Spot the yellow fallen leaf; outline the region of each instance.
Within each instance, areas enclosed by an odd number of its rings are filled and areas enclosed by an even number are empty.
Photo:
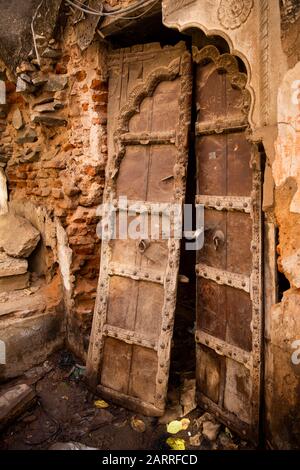
[[[190,424],[190,420],[186,418],[185,418],[181,420],[182,428],[182,430],[187,430]]]
[[[167,445],[173,450],[185,450],[185,442],[183,439],[175,438],[171,438],[171,437],[166,440]]]
[[[173,421],[168,424],[167,425],[167,432],[170,434],[176,434],[182,430],[182,425],[181,421],[176,420],[174,421]]]
[[[146,427],[145,423],[141,420],[135,417],[132,417],[131,420],[131,426],[134,431],[142,433],[145,432],[146,428]]]
[[[110,407],[109,406],[109,404],[103,400],[96,400],[94,403],[94,405],[98,408],[102,409]]]
[[[181,431],[183,430],[187,430],[190,424],[190,420],[186,418],[185,418],[180,421],[176,420],[171,422],[167,425],[167,432],[170,434],[176,434]]]

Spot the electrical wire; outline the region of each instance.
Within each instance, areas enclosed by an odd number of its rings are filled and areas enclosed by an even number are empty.
[[[82,7],[81,7],[72,1],[70,0],[66,0],[66,4],[67,3],[77,9],[85,13],[88,13],[97,16],[103,16],[103,13],[101,12],[96,12],[90,11]]]
[[[150,0],[142,0],[140,4],[134,3],[136,4],[123,8],[117,8],[113,10],[109,11],[105,11],[103,3],[101,5],[101,11],[104,16],[108,16],[118,14],[121,12],[130,12],[134,10],[138,6],[140,6],[148,2]],[[73,0],[73,2],[85,9],[91,12],[98,14],[100,10],[96,10],[83,2],[79,0]]]
[[[35,32],[34,29],[34,23],[35,21],[40,8],[43,3],[43,0],[41,0],[41,1],[36,10],[33,16],[31,24],[31,29],[33,41],[35,51],[36,55],[36,58],[38,62],[39,65],[40,63],[40,57],[37,45]]]
[[[133,11],[135,10],[137,6],[142,6],[142,5],[147,3],[148,0],[140,4],[126,8],[113,11],[114,12],[104,12],[103,9],[103,4],[102,7],[102,11],[97,11],[85,5],[77,0],[71,1],[73,0],[66,0],[66,3],[83,12],[89,14],[96,16],[99,16],[99,19],[101,16],[110,17],[119,16],[120,13],[129,12],[129,11]],[[143,12],[139,15],[132,17],[122,16],[122,19],[130,20],[137,19],[147,14],[160,0],[155,1],[157,2],[152,3],[152,5],[147,10]]]
[[[149,8],[140,14],[136,16],[132,17],[126,17],[128,16],[124,17],[122,15],[121,19],[132,20],[138,19],[144,16],[151,11],[154,7],[160,0],[157,0],[156,2],[152,4]]]
[[[135,5],[129,5],[128,7],[120,8],[115,9],[110,11],[104,11],[104,6],[102,2],[101,6],[101,11],[104,17],[105,16],[114,16],[119,14],[120,13],[130,12],[135,10],[137,6],[138,7],[148,3],[150,1],[148,0],[142,0],[138,3],[133,4]],[[98,14],[99,12],[100,11],[96,10],[88,5],[87,5],[79,0],[73,0],[73,2],[79,5],[83,8],[91,12]]]

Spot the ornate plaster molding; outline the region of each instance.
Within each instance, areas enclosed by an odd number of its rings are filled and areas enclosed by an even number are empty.
[[[222,26],[226,29],[236,29],[238,28],[247,21],[253,8],[254,4],[254,0],[220,0],[218,11],[218,18]]]

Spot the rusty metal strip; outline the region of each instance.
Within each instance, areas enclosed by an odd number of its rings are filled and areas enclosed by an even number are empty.
[[[202,331],[198,331],[196,334],[196,342],[201,344],[214,350],[218,355],[225,356],[238,362],[242,364],[251,371],[252,365],[252,357],[251,353],[247,352],[220,339],[210,335]]]
[[[125,133],[120,136],[120,140],[123,144],[128,145],[136,145],[140,144],[142,145],[165,144],[175,144],[176,135],[176,131],[170,131],[168,132],[163,132],[149,133],[145,132],[135,133]]]
[[[144,270],[133,267],[132,268],[127,265],[121,265],[118,263],[111,262],[109,269],[109,276],[117,275],[115,276],[127,277],[139,281],[147,281],[164,285],[164,272],[158,272],[152,271],[148,269]]]
[[[168,263],[165,275],[165,295],[162,316],[161,334],[160,335],[158,345],[158,370],[156,378],[156,388],[155,405],[158,407],[162,407],[164,403],[167,389],[169,369],[170,365],[170,355],[173,332],[174,320],[173,312],[175,311],[176,303],[176,293],[177,289],[180,254],[180,240],[171,240],[168,242],[169,248],[169,254]]]
[[[195,128],[195,132],[197,136],[215,134],[220,134],[229,133],[233,132],[238,131],[238,132],[243,131],[248,127],[247,121],[246,119],[232,120],[218,120],[214,122],[201,122],[196,123]]]
[[[255,441],[255,436],[252,427],[247,423],[243,422],[235,415],[225,410],[219,406],[202,393],[197,391],[197,396],[199,405],[203,407],[204,409],[213,413],[219,420],[239,434],[241,434],[246,437],[251,439],[251,440]]]
[[[91,338],[89,346],[87,362],[87,377],[91,388],[95,389],[98,381],[98,371],[104,343],[102,333],[104,324],[106,323],[107,304],[109,288],[109,280],[108,269],[109,261],[112,255],[112,251],[110,243],[106,241],[103,241],[101,247],[101,259],[100,270],[97,289],[97,293],[91,333]]]
[[[196,204],[203,205],[206,207],[211,208],[218,210],[225,210],[230,211],[235,210],[242,211],[246,213],[251,213],[252,209],[252,201],[251,197],[226,196],[216,196],[200,195],[196,195]]]
[[[251,394],[252,410],[252,419],[258,428],[260,413],[260,396],[262,385],[262,362],[261,358],[264,338],[263,337],[263,295],[262,260],[263,244],[262,227],[263,222],[262,211],[262,185],[261,158],[258,148],[254,145],[251,161],[251,165],[253,172],[253,182],[252,199],[253,197],[252,212],[253,225],[252,232],[252,242],[251,246],[252,256],[251,289],[252,311],[252,357],[253,365],[251,377],[252,377],[252,390]]]
[[[196,265],[196,274],[201,277],[211,280],[221,285],[225,285],[243,290],[248,293],[250,293],[250,278],[247,276],[211,267],[200,263]]]
[[[157,342],[148,338],[143,335],[139,334],[136,332],[129,330],[125,330],[121,328],[105,324],[103,330],[103,335],[111,337],[120,340],[128,344],[133,344],[151,349],[157,351],[158,347]]]

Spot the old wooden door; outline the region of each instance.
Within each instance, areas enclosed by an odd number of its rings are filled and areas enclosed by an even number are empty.
[[[110,79],[109,83],[108,136],[109,159],[107,169],[104,201],[112,204],[116,211],[116,225],[118,230],[125,211],[128,216],[128,225],[138,223],[137,218],[149,222],[151,210],[156,213],[156,229],[164,217],[171,218],[173,225],[180,221],[180,212],[174,217],[168,217],[168,210],[175,203],[181,206],[184,202],[192,87],[191,58],[183,42],[176,46],[161,48],[159,44],[150,44],[114,51],[109,58]],[[135,239],[125,238],[102,241],[100,275],[87,364],[87,374],[91,384],[97,385],[101,395],[130,408],[151,415],[163,415],[168,379],[170,351],[173,327],[180,249],[180,240],[175,239],[171,236],[167,239],[142,233]],[[113,216],[111,210],[105,209],[103,217],[108,224]],[[129,210],[124,203],[125,196],[130,204],[135,203],[135,210]],[[161,212],[157,208],[158,203],[163,203]]]
[[[256,440],[258,431],[260,387],[260,371],[262,318],[261,303],[261,187],[260,159],[256,146],[248,142],[245,133],[251,97],[246,89],[246,76],[240,73],[236,59],[228,54],[220,55],[216,47],[208,46],[201,50],[193,48],[193,59],[197,66],[195,81],[197,113],[196,132],[197,184],[196,203],[205,205],[205,241],[203,249],[197,253],[197,324],[196,328],[197,380],[199,403],[241,434]]]

